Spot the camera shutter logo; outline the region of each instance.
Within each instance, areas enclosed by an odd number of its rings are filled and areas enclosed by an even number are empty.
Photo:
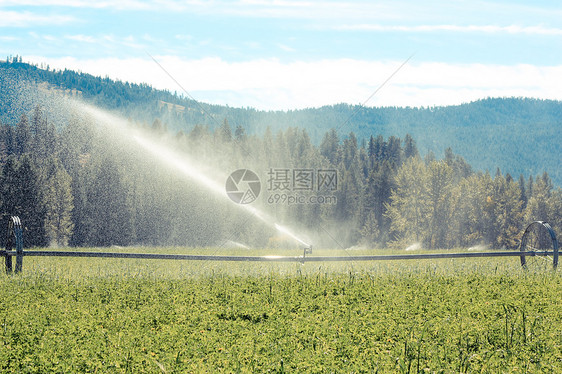
[[[261,183],[258,176],[252,171],[248,169],[238,169],[230,174],[226,182],[226,192],[230,199],[236,203],[241,204],[248,204],[256,200],[259,195],[261,188]]]

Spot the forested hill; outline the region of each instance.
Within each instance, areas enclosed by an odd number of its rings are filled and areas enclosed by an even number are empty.
[[[62,94],[80,96],[87,101],[104,108],[118,110],[133,120],[150,124],[158,118],[171,130],[188,132],[197,124],[205,124],[214,130],[227,118],[232,127],[242,126],[248,134],[263,134],[268,126],[274,132],[292,126],[306,129],[314,143],[319,144],[327,129],[336,128],[342,137],[353,131],[360,140],[368,140],[370,135],[397,136],[402,138],[409,133],[415,139],[422,155],[432,150],[439,158],[447,147],[451,147],[455,153],[464,157],[475,169],[495,171],[496,167],[515,176],[520,174],[535,175],[547,171],[555,184],[562,185],[562,171],[560,167],[560,150],[562,146],[562,102],[524,98],[490,98],[456,106],[425,108],[400,108],[396,107],[368,108],[345,104],[290,111],[260,111],[249,108],[234,108],[195,102],[183,96],[155,89],[145,84],[132,84],[68,70],[54,71],[45,66],[35,66],[21,62],[21,57],[0,62],[0,105],[3,109],[0,114],[2,123],[17,123],[22,110],[31,112],[33,103],[18,103],[19,108],[11,108],[14,82],[29,81],[36,83],[44,89],[59,90]],[[182,82],[188,89],[190,82]]]

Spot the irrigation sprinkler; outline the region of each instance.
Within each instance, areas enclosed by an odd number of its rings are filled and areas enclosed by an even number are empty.
[[[307,246],[304,246],[303,248],[303,252],[302,259],[301,263],[304,264],[305,260],[307,254],[312,254],[312,246],[311,244]]]
[[[111,258],[148,259],[173,260],[242,262],[291,262],[303,264],[307,262],[344,262],[367,261],[414,260],[496,257],[520,257],[523,268],[527,269],[534,264],[538,264],[542,267],[552,258],[552,268],[556,269],[558,262],[558,243],[554,232],[548,223],[540,221],[533,222],[528,226],[523,235],[519,251],[501,251],[479,252],[407,254],[380,255],[340,256],[306,256],[313,253],[311,244],[305,247],[301,256],[228,256],[206,255],[131,253],[107,252],[63,251],[23,251],[22,226],[19,218],[13,216],[10,222],[6,250],[0,251],[0,255],[6,256],[6,271],[11,273],[11,256],[17,256],[16,272],[21,271],[23,256]],[[16,251],[11,251],[14,241],[16,245]],[[529,259],[541,259],[533,262]]]

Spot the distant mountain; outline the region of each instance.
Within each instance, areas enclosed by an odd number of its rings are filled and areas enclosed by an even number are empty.
[[[393,135],[403,138],[408,133],[415,139],[421,154],[432,151],[439,157],[450,146],[454,152],[464,157],[475,169],[495,171],[496,167],[516,178],[522,172],[526,177],[547,171],[555,184],[562,185],[562,171],[560,166],[562,143],[562,102],[558,101],[523,98],[489,98],[461,105],[429,108],[410,108],[392,107],[374,108],[343,104],[291,111],[261,111],[250,108],[234,108],[197,102],[183,96],[169,92],[155,89],[146,84],[134,84],[94,76],[69,70],[57,71],[24,63],[17,59],[0,62],[0,120],[5,123],[16,123],[22,112],[30,112],[36,104],[31,101],[14,99],[22,82],[33,82],[35,89],[54,90],[62,95],[82,97],[86,101],[104,108],[118,111],[132,120],[150,124],[158,117],[170,130],[188,132],[197,124],[203,124],[214,130],[227,118],[232,127],[243,126],[248,134],[262,134],[268,126],[273,132],[290,126],[305,128],[314,142],[319,143],[327,130],[335,127],[342,138],[352,131],[361,139],[380,134],[386,137]]]

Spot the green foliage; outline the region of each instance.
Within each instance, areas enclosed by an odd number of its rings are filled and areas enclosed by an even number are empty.
[[[39,174],[31,158],[27,153],[19,158],[14,155],[8,156],[2,170],[1,182],[2,194],[1,209],[3,222],[7,222],[8,217],[15,215],[19,216],[24,224],[26,237],[24,243],[26,247],[42,246],[47,244],[47,239],[45,233],[44,221],[45,217],[45,207],[42,200],[41,187],[39,184]],[[5,230],[4,226],[1,230]]]
[[[525,225],[523,202],[520,188],[516,182],[503,176],[500,172],[493,178],[488,173],[471,175],[462,178],[454,173],[453,167],[445,161],[430,161],[427,166],[417,158],[411,158],[399,169],[396,175],[397,186],[393,191],[387,209],[396,237],[397,244],[403,244],[414,241],[424,244],[426,248],[449,248],[460,245],[464,247],[484,244],[496,248],[517,249]],[[527,211],[531,210],[536,204],[527,205]],[[549,202],[551,206],[556,206],[555,198]],[[545,196],[537,200],[548,201]]]
[[[262,177],[262,195],[255,205],[280,223],[299,228],[320,245],[345,248],[356,245],[398,246],[418,243],[426,248],[484,245],[497,248],[517,248],[522,231],[532,220],[547,220],[559,233],[561,228],[560,210],[562,193],[547,173],[527,182],[523,173],[516,184],[510,174],[478,172],[461,156],[453,153],[452,146],[466,154],[466,144],[481,144],[471,130],[473,126],[493,138],[498,138],[497,130],[510,136],[519,125],[505,133],[506,126],[482,126],[487,121],[512,121],[512,112],[526,110],[545,124],[554,122],[549,113],[557,110],[556,103],[523,99],[487,100],[457,107],[425,109],[367,108],[360,109],[345,105],[282,113],[196,105],[179,97],[144,86],[112,81],[69,71],[53,72],[12,61],[0,65],[0,100],[10,108],[1,114],[11,121],[0,125],[0,163],[3,173],[2,215],[19,214],[26,225],[26,245],[69,244],[74,246],[95,245],[103,246],[136,244],[205,246],[234,240],[252,246],[279,245],[288,241],[273,229],[264,225],[157,160],[152,159],[131,142],[132,134],[138,130],[200,164],[209,176],[225,179],[229,172],[242,168],[252,169]],[[331,192],[332,204],[271,204],[267,197],[267,173],[273,169],[337,170],[337,190]],[[128,115],[128,126],[119,133],[97,122],[86,107],[60,104],[61,96],[80,86],[83,98]],[[354,131],[345,136],[324,126],[331,123],[339,129],[346,119],[353,119],[345,126],[354,126]],[[462,132],[463,146],[456,148],[457,137],[441,124],[463,122],[454,130]],[[513,156],[510,163],[528,163],[527,154],[514,156],[510,152],[519,147],[512,145],[499,153]],[[434,149],[443,139],[433,139],[431,148],[426,144],[428,134],[436,131],[447,140],[446,147]],[[524,138],[537,141],[550,134],[551,126]],[[549,154],[550,144],[541,148],[543,152],[528,152],[534,156]],[[35,91],[42,92],[34,106],[29,106]],[[445,148],[442,161],[434,155]],[[408,127],[413,133],[397,137]],[[550,170],[556,179],[558,170]],[[371,134],[375,124],[378,134]],[[421,156],[418,148],[428,152]]]
[[[91,225],[88,235],[88,242],[98,246],[123,245],[127,245],[131,244],[132,236],[132,213],[127,201],[127,190],[124,185],[122,179],[121,174],[118,170],[113,157],[105,157],[99,165],[95,165],[93,172],[93,181],[88,186],[86,193],[86,209]]]
[[[516,183],[512,180],[510,181],[499,174],[494,180],[494,196],[493,200],[494,206],[492,215],[495,219],[495,224],[496,230],[494,241],[494,246],[498,248],[509,248],[513,249],[518,247],[520,236],[520,232],[522,225],[523,212],[521,208],[523,203],[520,199],[520,192]]]
[[[291,266],[259,269],[259,264],[243,264],[238,276],[223,264],[213,270],[208,263],[125,261],[106,259],[30,259],[19,276],[0,275],[0,323],[0,371],[21,373],[76,372],[353,372],[403,373],[410,372],[558,372],[562,370],[560,294],[562,290],[560,273],[527,273],[504,260],[478,259],[405,264],[367,265],[353,271],[340,271],[306,266],[298,269]]]
[[[397,236],[401,242],[421,242],[430,230],[431,211],[429,195],[429,175],[426,167],[420,158],[409,158],[398,171],[396,175],[396,189],[393,190],[390,198],[391,204],[387,206],[387,214],[391,220],[391,229]]]
[[[493,179],[488,173],[474,174],[466,161],[448,149],[442,161],[428,156],[424,162],[415,153],[415,142],[411,137],[403,142],[397,138],[372,137],[361,145],[352,132],[340,142],[334,130],[328,132],[321,147],[314,147],[306,131],[290,128],[273,136],[236,138],[229,136],[227,121],[212,134],[206,126],[196,126],[190,133],[177,135],[170,144],[205,165],[212,165],[221,170],[234,170],[242,165],[258,171],[281,166],[299,168],[337,170],[338,178],[335,204],[322,206],[318,204],[266,207],[278,220],[321,232],[321,245],[349,247],[357,244],[376,245],[409,245],[416,241],[427,248],[446,248],[484,244],[498,248],[517,248],[525,223],[537,219],[550,221],[559,230],[560,188],[554,188],[548,174],[544,173],[532,183],[516,182],[508,175],[504,176],[498,171]],[[5,216],[17,214],[25,218],[27,245],[59,244],[111,246],[138,243],[149,245],[167,244],[196,246],[224,242],[225,235],[251,245],[262,246],[280,241],[271,230],[244,216],[226,201],[211,197],[202,189],[171,173],[157,161],[150,160],[126,143],[126,138],[107,136],[81,116],[71,117],[66,127],[56,132],[37,107],[33,115],[31,131],[21,131],[18,126],[29,127],[23,119],[14,128],[3,124],[0,142],[3,146],[3,211]],[[161,124],[149,131],[157,139],[169,136]],[[245,223],[244,228],[236,227],[238,219]],[[32,134],[27,137],[15,136],[23,132]],[[21,149],[28,149],[29,153],[19,154]]]
[[[72,235],[74,225],[72,221],[73,199],[71,188],[71,178],[61,164],[57,159],[49,159],[50,165],[43,167],[48,170],[46,177],[42,182],[43,190],[42,200],[46,210],[45,219],[45,224],[46,234],[51,245],[60,246],[67,246]]]
[[[453,178],[453,169],[444,161],[433,161],[428,165],[429,183],[428,195],[429,201],[429,216],[430,218],[428,238],[426,240],[428,248],[442,248],[446,247],[450,244],[451,240],[449,236],[449,223],[454,209],[452,200]]]

